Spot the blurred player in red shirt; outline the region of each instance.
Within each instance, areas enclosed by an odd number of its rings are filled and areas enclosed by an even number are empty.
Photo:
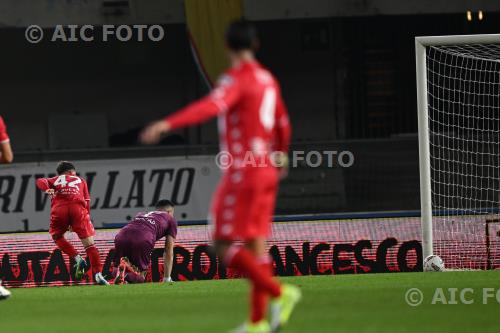
[[[94,243],[95,230],[90,219],[90,197],[86,181],[82,178],[76,175],[76,171],[75,167],[71,162],[63,161],[57,165],[57,176],[50,178],[40,178],[36,180],[37,187],[51,197],[51,218],[49,232],[57,246],[60,250],[75,260],[75,277],[80,280],[84,275],[87,268],[87,263],[78,253],[76,249],[65,239],[64,234],[70,230],[76,233],[80,239],[90,260],[93,275],[95,279],[96,283],[103,285],[109,284],[102,275],[102,266],[98,250]]]
[[[237,21],[230,25],[225,36],[227,49],[232,66],[219,80],[217,87],[207,96],[166,118],[150,125],[141,135],[142,142],[148,144],[157,143],[165,133],[183,127],[195,125],[218,116],[221,152],[225,157],[219,161],[228,163],[212,203],[211,216],[215,222],[214,241],[216,250],[227,266],[241,271],[251,280],[251,319],[236,331],[261,333],[275,332],[287,322],[295,305],[301,297],[300,290],[292,285],[281,285],[272,276],[272,266],[266,250],[266,240],[269,236],[280,174],[286,174],[287,164],[287,155],[291,132],[287,113],[278,83],[272,74],[256,61],[254,55],[259,43],[255,28],[247,22]],[[270,322],[266,320],[267,304],[271,297],[271,315]],[[244,241],[245,247],[233,243],[238,240]]]
[[[4,121],[2,117],[0,115],[0,163],[11,163],[13,160],[13,154],[10,143],[10,139],[7,132],[7,128]]]

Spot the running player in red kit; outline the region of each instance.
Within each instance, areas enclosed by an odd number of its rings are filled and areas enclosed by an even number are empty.
[[[291,132],[287,113],[277,81],[270,72],[258,63],[254,56],[258,43],[256,31],[252,25],[241,20],[230,24],[225,36],[227,49],[232,66],[220,79],[216,88],[207,96],[166,118],[150,125],[141,135],[142,142],[148,144],[157,143],[166,132],[200,123],[218,115],[221,150],[232,162],[225,171],[212,203],[211,214],[215,223],[214,242],[216,250],[227,266],[241,271],[251,280],[251,319],[236,332],[260,333],[275,332],[288,321],[294,307],[301,297],[300,291],[296,286],[282,285],[272,277],[272,266],[266,250],[266,240],[269,236],[280,174],[286,172],[287,154]],[[271,319],[267,320],[266,315],[269,298],[271,299]],[[238,240],[244,241],[246,246],[239,246],[233,243]]]
[[[12,163],[13,159],[13,154],[8,133],[7,132],[7,128],[4,121],[2,117],[0,115],[0,163]]]
[[[90,219],[90,197],[86,181],[82,178],[76,175],[76,171],[75,167],[71,162],[63,161],[57,165],[57,176],[50,178],[40,178],[36,180],[37,187],[51,197],[51,218],[49,232],[58,248],[64,253],[75,260],[76,278],[80,279],[84,276],[87,265],[86,261],[80,256],[75,248],[65,239],[64,235],[69,229],[77,234],[81,241],[89,258],[95,282],[101,285],[109,285],[102,273],[102,266],[98,250],[94,243],[95,230]]]

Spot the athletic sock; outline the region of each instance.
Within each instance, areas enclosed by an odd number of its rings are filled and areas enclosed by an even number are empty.
[[[263,290],[252,284],[250,301],[251,299],[251,308],[250,319],[252,323],[256,323],[260,321],[265,318],[267,311],[269,299],[269,295]],[[272,267],[270,258],[266,256],[257,260],[260,268],[262,272],[266,272],[270,276],[272,276]]]
[[[76,249],[63,237],[59,238],[60,239],[55,240],[55,243],[60,250],[71,258],[73,258],[78,255],[78,253]]]
[[[281,293],[281,285],[271,277],[270,274],[263,270],[252,253],[246,249],[240,246],[232,246],[228,251],[226,258],[226,260],[228,267],[234,268],[239,270],[247,276],[255,287],[273,297],[278,297]]]
[[[91,245],[85,248],[88,257],[89,257],[93,275],[102,271],[102,265],[100,259],[99,251],[95,245]]]

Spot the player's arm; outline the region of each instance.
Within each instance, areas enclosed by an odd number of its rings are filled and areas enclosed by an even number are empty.
[[[10,143],[10,141],[8,141],[0,143],[0,163],[9,164],[7,163],[12,163],[13,159],[13,152]]]
[[[165,242],[164,261],[164,282],[172,282],[171,275],[173,266],[174,256],[174,252],[175,238],[170,235],[167,235],[166,238]]]
[[[217,88],[213,90],[210,94],[190,104],[186,107],[163,119],[153,123],[144,130],[141,134],[141,141],[146,144],[154,144],[158,142],[164,134],[176,129],[190,126],[202,123],[224,112],[233,106],[239,100],[240,92],[239,83],[233,77],[225,76],[221,79]]]
[[[40,178],[36,179],[36,185],[40,190],[44,192],[50,196],[54,196],[55,194],[54,188],[53,187],[54,179],[52,178]]]
[[[10,139],[8,135],[6,126],[2,118],[0,116],[0,163],[12,163],[14,157],[10,142]]]
[[[89,215],[90,213],[90,201],[91,201],[87,183],[84,179],[82,179],[83,187],[83,191],[84,199],[86,203],[86,208],[87,208]]]
[[[275,155],[276,159],[275,164],[281,167],[281,176],[284,177],[287,175],[288,167],[288,153],[291,137],[291,127],[290,123],[287,109],[280,92],[278,94],[276,103],[275,122],[275,145],[274,149],[276,153]]]

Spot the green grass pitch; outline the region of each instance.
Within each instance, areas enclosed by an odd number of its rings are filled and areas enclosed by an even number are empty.
[[[351,332],[356,333],[379,332],[481,332],[500,332],[500,299],[488,298],[488,304],[483,304],[483,287],[500,289],[500,271],[478,272],[367,274],[286,278],[281,280],[298,285],[302,288],[304,296],[289,324],[282,332],[292,333],[329,332]],[[52,333],[125,332],[147,333],[154,332],[187,332],[200,333],[225,332],[242,323],[246,317],[247,305],[246,297],[247,285],[244,280],[224,280],[218,281],[178,282],[171,285],[160,284],[131,285],[106,287],[96,286],[24,289],[13,289],[13,298],[0,302],[0,332],[23,333],[48,332]],[[430,304],[436,288],[460,288],[473,288],[473,294],[467,293],[467,300],[474,299],[474,304]],[[410,288],[420,288],[425,298],[420,306],[412,307],[405,302],[405,293]]]

